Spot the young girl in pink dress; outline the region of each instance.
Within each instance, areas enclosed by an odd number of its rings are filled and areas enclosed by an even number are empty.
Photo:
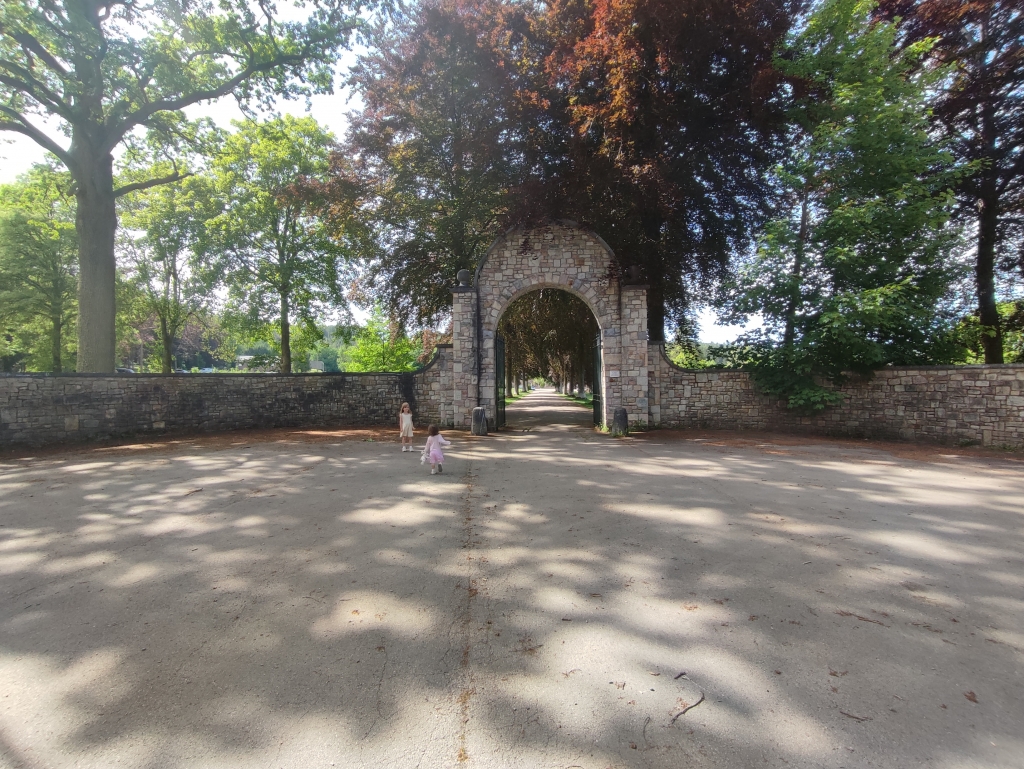
[[[431,462],[431,474],[442,473],[443,469],[444,456],[441,450],[442,446],[449,446],[452,444],[440,434],[437,425],[431,424],[428,428],[428,435],[425,447],[423,453],[423,462]]]

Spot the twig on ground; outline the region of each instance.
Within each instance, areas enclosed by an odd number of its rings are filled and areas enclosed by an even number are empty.
[[[685,707],[671,719],[670,724],[671,725],[675,723],[677,719],[703,702],[705,698],[704,692],[701,692],[700,698],[694,703]]]
[[[873,719],[870,717],[863,717],[859,716],[840,710],[839,712],[843,715],[847,717],[855,720],[859,722],[869,721]]]

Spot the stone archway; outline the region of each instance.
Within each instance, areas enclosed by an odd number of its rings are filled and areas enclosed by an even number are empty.
[[[648,348],[646,287],[622,282],[611,249],[596,234],[567,223],[529,229],[514,229],[497,238],[481,261],[471,283],[464,274],[453,294],[453,426],[470,428],[473,407],[484,406],[491,426],[495,416],[495,338],[499,321],[508,305],[523,294],[543,288],[562,289],[579,297],[591,308],[600,329],[603,349],[602,383],[604,423],[609,424],[615,408],[625,406],[630,424],[648,422]]]

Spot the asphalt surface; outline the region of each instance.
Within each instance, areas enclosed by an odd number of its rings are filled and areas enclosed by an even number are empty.
[[[640,767],[1024,767],[1024,473],[1020,462],[933,453],[924,459],[905,458],[866,443],[761,439],[737,443],[658,434],[618,441],[592,431],[589,411],[542,391],[508,407],[510,431],[481,439],[454,432],[443,475],[435,476],[396,443],[348,439],[226,442],[203,447],[90,450],[0,461],[0,767]]]

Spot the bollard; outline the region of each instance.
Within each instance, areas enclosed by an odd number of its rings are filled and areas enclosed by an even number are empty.
[[[628,435],[628,417],[626,409],[622,407],[619,407],[614,410],[611,432],[612,437],[619,437]]]
[[[474,407],[472,415],[472,423],[471,432],[473,435],[484,436],[488,435],[488,429],[486,407]]]

